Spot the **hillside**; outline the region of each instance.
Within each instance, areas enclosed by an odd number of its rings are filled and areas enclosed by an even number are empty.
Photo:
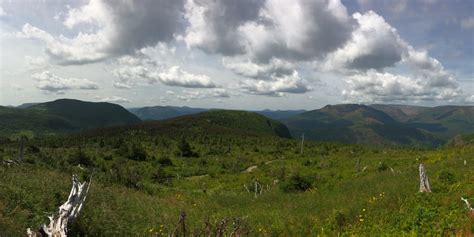
[[[446,140],[460,134],[468,134],[474,132],[474,106],[449,106],[427,107],[400,105],[371,105],[371,107],[384,111],[398,121],[403,122],[408,126],[426,130],[439,137]]]
[[[135,116],[119,105],[108,103],[104,103],[86,102],[77,100],[65,99],[61,99],[55,101],[37,104],[24,108],[14,108],[0,107],[0,111],[1,135],[8,135],[19,130],[31,130],[42,135],[49,134],[61,133],[86,129],[131,124],[140,122],[140,119]]]
[[[163,120],[177,117],[185,115],[193,114],[202,112],[207,111],[207,109],[195,108],[186,107],[168,106],[155,106],[151,107],[132,108],[128,110],[138,117],[143,120]]]
[[[304,143],[304,154],[300,153],[300,141],[295,139],[284,139],[270,134],[263,116],[241,111],[212,111],[163,121],[146,122],[141,124],[100,129],[93,137],[93,131],[43,139],[35,139],[28,142],[23,162],[17,165],[9,165],[8,161],[18,157],[18,142],[0,143],[0,226],[2,236],[24,236],[26,228],[35,228],[48,221],[47,216],[58,211],[58,207],[67,199],[71,184],[71,174],[77,174],[80,180],[87,181],[93,173],[91,188],[81,212],[69,229],[68,236],[176,236],[176,230],[183,236],[182,225],[178,221],[181,213],[185,212],[186,236],[193,236],[209,228],[212,236],[219,229],[229,236],[237,230],[245,236],[470,236],[473,230],[465,205],[460,199],[461,195],[474,202],[473,163],[474,146],[468,145],[460,149],[456,147],[444,147],[437,149],[418,149],[394,147],[383,147],[308,141]],[[425,163],[432,189],[432,193],[419,193],[419,162]],[[180,155],[184,147],[192,152],[190,156]],[[182,146],[183,134],[187,145]],[[262,130],[262,133],[248,130]]]
[[[164,120],[181,116],[199,113],[211,110],[212,109],[197,108],[170,106],[151,106],[153,107],[130,108],[128,110],[143,120]],[[305,112],[305,110],[272,110],[267,109],[259,111],[251,111],[265,116],[272,119],[279,120],[285,119],[296,115]]]
[[[287,138],[291,138],[288,128],[284,124],[253,112],[230,110],[213,110],[196,114],[182,116],[162,121],[147,121],[135,125],[93,130],[86,133],[89,136],[114,136],[132,131],[136,131],[163,136],[171,138],[205,136],[230,137],[252,137],[273,136]]]
[[[411,127],[403,123],[397,121],[387,114],[379,110],[364,105],[352,104],[347,104],[343,105],[329,105],[317,110],[309,111],[283,121],[288,127],[293,136],[299,136],[304,133],[307,138],[315,140],[323,140],[338,141],[346,143],[382,144],[401,145],[438,145],[443,142],[420,129]]]

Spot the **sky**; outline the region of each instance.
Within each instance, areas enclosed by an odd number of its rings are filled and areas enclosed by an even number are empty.
[[[75,1],[53,0],[0,0],[0,105],[17,105],[30,102],[41,102],[64,98],[117,103],[127,107],[163,105],[254,110],[265,109],[316,109],[328,104],[352,103],[369,104],[379,103],[434,106],[450,104],[461,105],[474,105],[474,1],[470,0],[191,0],[87,0]]]

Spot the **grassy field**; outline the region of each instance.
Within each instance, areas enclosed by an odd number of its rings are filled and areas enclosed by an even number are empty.
[[[181,211],[185,211],[188,231],[203,229],[206,219],[215,228],[221,220],[228,218],[228,234],[233,227],[232,222],[241,221],[240,226],[252,236],[387,235],[467,235],[474,231],[460,196],[474,198],[474,145],[435,149],[412,149],[306,142],[303,156],[299,153],[299,141],[263,135],[252,137],[228,135],[189,135],[184,139],[178,135],[160,134],[143,130],[133,130],[112,135],[96,136],[92,134],[52,139],[36,140],[29,143],[24,162],[20,165],[0,166],[0,227],[3,236],[23,236],[27,227],[36,227],[47,221],[45,213],[53,213],[69,194],[71,174],[80,174],[84,179],[94,172],[91,189],[83,211],[71,230],[72,235],[106,236],[113,235],[168,235],[175,229]],[[421,161],[425,164],[433,189],[432,193],[418,193],[418,166]],[[6,142],[0,146],[0,154],[3,160],[16,158],[18,143]],[[181,157],[180,149],[192,149],[191,157]],[[261,185],[255,195],[255,181]],[[189,144],[188,148],[183,148],[182,142]]]

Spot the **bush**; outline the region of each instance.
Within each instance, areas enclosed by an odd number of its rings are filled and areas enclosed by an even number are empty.
[[[449,184],[453,184],[455,181],[455,175],[452,173],[448,171],[441,171],[438,176],[438,178],[442,183]]]
[[[182,157],[199,157],[199,155],[195,152],[192,149],[189,143],[183,138],[178,145],[178,155]]]
[[[377,167],[377,172],[382,172],[388,169],[388,166],[383,162],[379,162],[378,166]]]
[[[287,179],[283,182],[282,182],[280,188],[281,186],[282,191],[287,192],[303,192],[311,188],[312,186],[311,182],[309,180],[298,175],[292,175]]]
[[[79,149],[73,153],[70,157],[69,159],[69,163],[72,165],[82,165],[88,167],[89,167],[93,166],[93,162],[91,158],[86,154],[84,153],[82,149]]]
[[[168,157],[167,156],[163,156],[159,158],[157,162],[164,167],[171,166],[173,166],[172,160]]]

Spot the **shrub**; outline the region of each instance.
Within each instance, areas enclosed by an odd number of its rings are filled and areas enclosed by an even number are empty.
[[[312,187],[311,183],[308,179],[303,177],[299,175],[292,175],[287,179],[283,182],[281,184],[281,189],[285,192],[303,192],[311,188]]]
[[[199,155],[195,152],[192,149],[189,143],[183,138],[178,145],[178,155],[182,157],[199,157]]]
[[[93,161],[92,160],[88,155],[84,153],[82,149],[78,149],[71,155],[69,159],[69,163],[72,165],[82,165],[88,167],[92,166],[93,165]]]

